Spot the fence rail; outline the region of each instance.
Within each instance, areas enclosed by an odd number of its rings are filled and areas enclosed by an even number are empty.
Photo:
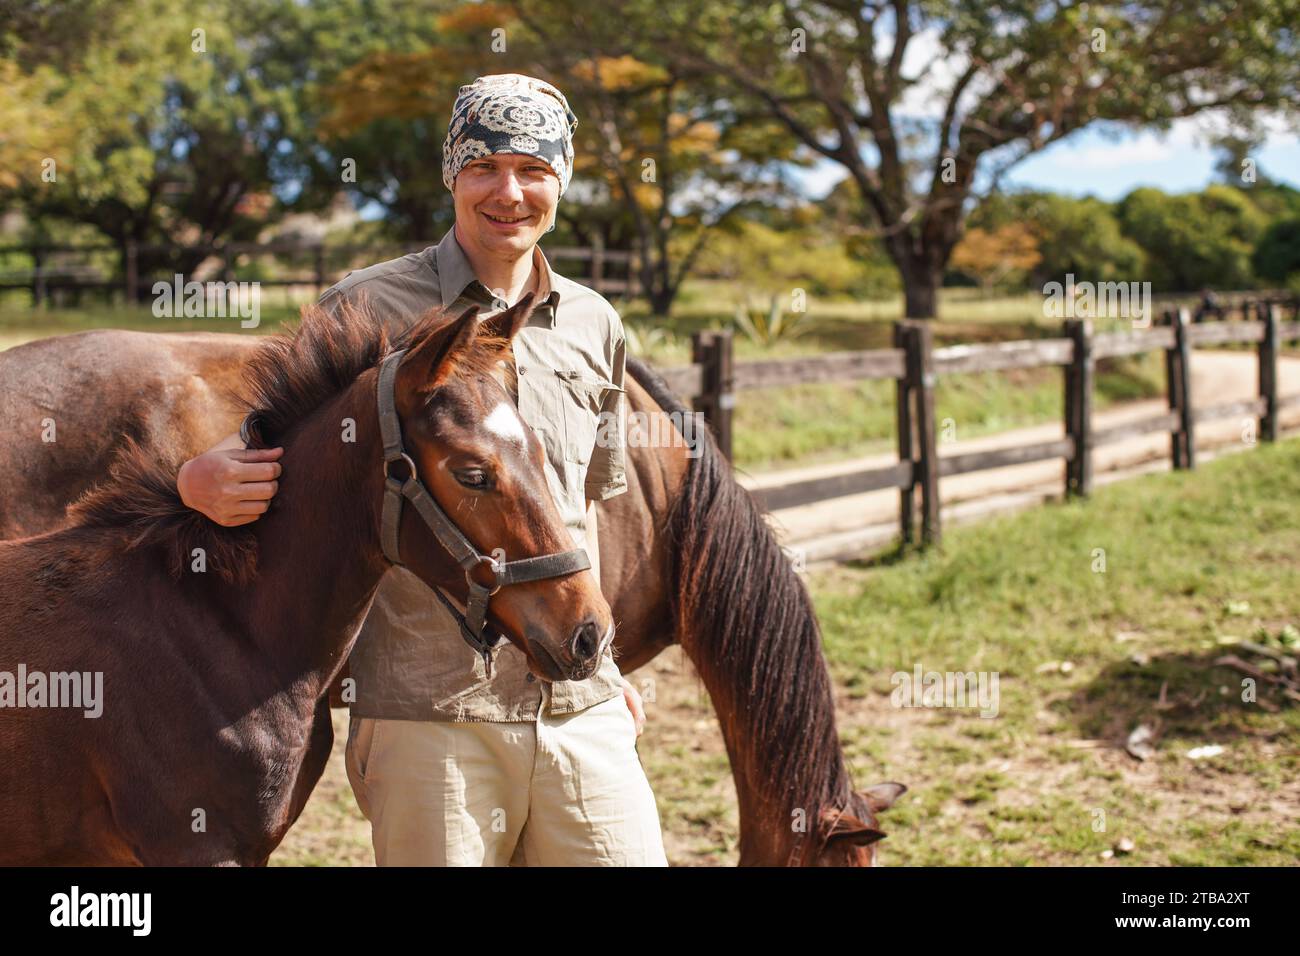
[[[56,293],[122,292],[130,302],[138,299],[158,281],[170,281],[172,276],[146,274],[138,264],[149,256],[196,258],[203,281],[232,281],[239,266],[238,260],[269,256],[287,257],[301,264],[293,274],[255,280],[266,287],[313,287],[318,295],[360,261],[368,265],[386,256],[395,257],[425,249],[438,240],[377,244],[326,245],[320,242],[282,240],[267,242],[233,242],[187,246],[126,242],[122,247],[104,243],[57,245],[0,244],[0,255],[24,255],[32,258],[32,268],[0,273],[0,290],[28,289],[36,306],[50,303]],[[599,292],[625,296],[636,289],[632,276],[636,254],[625,250],[607,249],[598,243],[589,247],[556,247],[545,250],[549,261],[585,262],[584,274],[575,277]],[[112,272],[82,263],[62,261],[73,255],[83,257],[97,254],[113,256],[118,262]],[[626,275],[606,275],[610,266]]]
[[[939,479],[951,476],[1057,458],[1065,463],[1065,490],[1067,497],[1088,496],[1093,484],[1093,452],[1099,447],[1141,435],[1168,433],[1175,469],[1195,467],[1195,425],[1236,416],[1257,420],[1259,439],[1276,441],[1279,410],[1300,406],[1300,394],[1279,395],[1277,369],[1280,344],[1300,341],[1300,317],[1297,300],[1264,300],[1241,303],[1242,319],[1195,322],[1186,308],[1165,312],[1162,325],[1133,331],[1094,333],[1088,320],[1066,320],[1059,338],[934,348],[931,324],[912,320],[895,323],[893,348],[845,352],[806,358],[734,362],[731,333],[714,331],[694,335],[693,364],[660,371],[667,384],[705,416],[722,452],[730,459],[736,392],[799,384],[891,379],[896,382],[897,462],[890,465],[756,489],[751,494],[770,511],[890,488],[900,491],[899,523],[902,540],[912,544],[919,512],[920,544],[931,545],[941,540]],[[944,456],[938,456],[934,394],[942,377],[953,375],[1055,366],[1063,368],[1064,436],[1057,439]],[[1098,429],[1091,425],[1096,366],[1100,359],[1164,351],[1169,412]],[[1193,408],[1189,358],[1195,345],[1255,344],[1259,366],[1259,394],[1255,398]],[[1295,320],[1282,321],[1282,308],[1292,309]]]

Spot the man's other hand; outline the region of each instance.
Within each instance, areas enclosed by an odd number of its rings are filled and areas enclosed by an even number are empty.
[[[625,702],[634,719],[637,736],[642,734],[646,718],[642,699],[640,695],[630,682],[620,676]]]
[[[177,489],[183,503],[220,525],[232,527],[250,523],[264,514],[277,490],[281,467],[278,462],[284,448],[259,449],[225,448],[219,446],[185,462],[177,475]]]

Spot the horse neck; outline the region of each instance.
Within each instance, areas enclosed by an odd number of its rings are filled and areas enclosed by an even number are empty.
[[[851,794],[851,781],[833,723],[823,726],[818,738],[802,738],[796,733],[789,734],[784,745],[769,743],[767,752],[756,758],[747,742],[762,734],[747,706],[736,707],[722,695],[711,691],[733,772],[740,819],[740,865],[783,866],[810,862],[815,851],[822,809],[843,807]],[[772,749],[776,747],[788,747],[803,752],[818,779],[803,778],[801,788],[770,780],[772,767],[782,759]],[[833,702],[828,693],[824,705],[833,712]]]
[[[730,465],[705,434],[705,453],[694,461],[677,492],[667,527],[674,563],[671,573],[677,634],[710,693],[729,753],[741,812],[741,861],[783,866],[798,843],[808,855],[824,809],[842,809],[852,792],[836,729],[834,695],[811,599],[753,500],[735,480]]]
[[[767,787],[753,782],[757,768],[750,767],[745,748],[732,745],[732,735],[744,732],[740,729],[723,726],[723,733],[736,790],[740,828],[739,837],[739,866],[786,866],[795,847],[795,800],[775,800]],[[718,708],[720,719],[722,708]]]
[[[382,446],[379,438],[373,373],[365,374],[347,390],[329,401],[293,428],[283,442],[282,477],[272,508],[254,525],[258,541],[258,572],[248,593],[247,624],[250,635],[288,679],[306,679],[322,693],[344,661],[388,564],[381,555],[378,538],[378,511],[382,488]],[[345,418],[354,422],[355,441],[344,441]]]

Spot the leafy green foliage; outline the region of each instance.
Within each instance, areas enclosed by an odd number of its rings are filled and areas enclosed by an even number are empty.
[[[791,311],[783,308],[779,294],[772,294],[766,307],[748,300],[737,306],[734,316],[734,326],[751,341],[766,346],[777,342],[794,338],[807,331],[811,324],[806,311]]]
[[[1123,230],[1146,251],[1151,282],[1157,290],[1189,291],[1204,287],[1245,288],[1252,286],[1251,254],[1264,229],[1265,219],[1241,190],[1216,184],[1197,194],[1170,195],[1153,188],[1140,188],[1121,200],[1118,211]]]
[[[1255,250],[1252,260],[1255,271],[1260,277],[1280,282],[1286,282],[1293,276],[1300,274],[1300,218],[1276,222],[1269,226]]]
[[[1041,260],[1030,272],[1030,285],[1037,288],[1054,279],[1059,281],[1068,273],[1094,282],[1142,280],[1146,254],[1138,244],[1122,234],[1119,222],[1110,204],[1092,197],[1078,198],[1039,192],[1021,192],[991,197],[972,214],[969,226],[990,229],[1002,228],[1013,223],[1027,223],[1037,236]]]

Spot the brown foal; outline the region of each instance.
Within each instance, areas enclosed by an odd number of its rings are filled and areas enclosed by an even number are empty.
[[[262,439],[284,446],[285,479],[266,516],[243,528],[220,528],[185,507],[176,496],[173,475],[141,448],[129,446],[109,481],[74,506],[69,528],[0,545],[0,864],[264,864],[298,815],[324,767],[331,741],[327,690],[344,663],[382,576],[391,567],[380,549],[383,450],[377,420],[376,367],[394,348],[407,347],[393,387],[403,440],[429,493],[479,551],[523,558],[574,548],[547,486],[540,442],[518,418],[499,369],[532,304],[527,300],[490,320],[431,315],[391,343],[380,321],[357,310],[334,317],[309,308],[295,335],[270,339],[247,363],[243,380]],[[523,651],[540,679],[585,677],[596,642],[579,638],[612,630],[611,612],[589,571],[503,586],[489,601],[489,621]],[[400,524],[401,559],[409,570],[463,603],[467,591],[465,575],[409,506]],[[56,698],[83,674],[103,683],[98,717]],[[22,671],[27,683],[16,697],[12,676]]]

